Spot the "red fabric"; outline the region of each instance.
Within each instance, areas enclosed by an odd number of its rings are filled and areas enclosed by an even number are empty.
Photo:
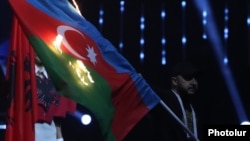
[[[52,103],[47,111],[39,101],[38,104],[38,121],[40,122],[44,122],[51,123],[54,117],[58,117],[65,118],[67,113],[71,113],[75,112],[76,106],[76,102],[70,99],[63,97],[65,96],[60,96],[59,100],[58,98],[59,103],[58,104]]]
[[[36,120],[37,115],[36,111],[37,107],[36,86],[35,74],[33,70],[34,66],[34,59],[29,59],[34,57],[33,50],[30,45],[19,24],[17,19],[14,16],[13,24],[11,42],[9,53],[7,72],[7,79],[10,83],[11,87],[10,93],[8,99],[10,100],[10,104],[8,110],[7,125],[5,135],[5,141],[34,141],[34,124]]]
[[[56,90],[54,86],[52,81],[40,72],[38,71],[36,75],[37,84],[38,110],[38,121],[40,122],[44,122],[51,123],[53,119],[53,117],[59,117],[64,118],[68,112],[74,113],[73,112],[75,111],[76,107],[76,102],[65,97],[59,94]]]
[[[37,89],[35,71],[34,72],[35,65],[34,59],[34,52],[21,27],[17,19],[14,16],[10,49],[9,54],[7,70],[7,81],[10,81],[11,89],[8,98],[10,101],[10,105],[8,108],[7,126],[5,134],[5,141],[35,141],[35,134],[34,123],[42,119],[42,120],[51,122],[53,116],[61,117],[65,117],[67,112],[74,112],[76,108],[76,103],[69,99],[64,97],[60,97],[60,103],[56,105],[52,105],[50,109],[46,112],[46,116],[41,116],[45,114],[44,107],[38,106],[40,102],[37,100]]]
[[[75,112],[76,106],[76,102],[64,97],[62,97],[61,96],[59,105],[54,105],[56,104],[51,105],[51,106],[48,111],[45,111],[45,110],[42,105],[38,106],[38,121],[40,122],[44,122],[51,123],[51,122],[53,119],[53,117],[60,117],[65,118],[67,112],[71,113]]]
[[[63,96],[60,98],[60,102],[59,105],[56,106],[61,108],[58,109],[54,111],[52,109],[51,112],[53,112],[55,117],[64,117],[66,116],[66,112],[70,113],[74,113],[76,109],[76,102]]]

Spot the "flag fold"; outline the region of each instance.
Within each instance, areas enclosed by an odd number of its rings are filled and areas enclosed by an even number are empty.
[[[14,16],[13,21],[13,25],[8,59],[7,70],[6,78],[10,85],[10,88],[8,96],[8,104],[7,123],[5,135],[5,141],[34,141],[34,124],[36,120],[37,116],[36,112],[37,106],[36,89],[36,85],[35,74],[33,70],[34,68],[34,58],[34,52],[19,23],[17,19]]]

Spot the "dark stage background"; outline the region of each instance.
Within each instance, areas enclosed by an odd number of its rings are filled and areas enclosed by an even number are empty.
[[[241,124],[239,119],[231,97],[229,88],[233,86],[228,86],[222,74],[224,71],[220,67],[215,51],[214,53],[213,45],[209,39],[203,39],[202,35],[204,31],[204,27],[202,23],[202,14],[195,5],[193,0],[186,1],[187,5],[184,11],[181,6],[181,0],[129,0],[125,1],[125,10],[122,17],[120,11],[120,0],[77,0],[83,16],[95,25],[108,40],[110,40],[135,68],[148,82],[157,92],[169,88],[168,75],[171,66],[181,60],[189,60],[199,67],[202,72],[200,80],[200,89],[195,101],[196,108],[204,125],[209,124]],[[222,47],[228,57],[228,66],[230,67],[233,79],[235,83],[245,111],[248,117],[250,117],[250,95],[249,86],[250,46],[249,48],[250,27],[247,23],[247,18],[250,17],[250,0],[209,0],[215,21],[219,34],[219,39],[224,43]],[[65,123],[64,131],[69,137],[74,133],[74,140],[80,140],[82,136],[87,140],[98,140],[98,126],[96,120],[89,126],[82,126],[74,117],[69,115]],[[6,0],[1,0],[0,5],[0,15],[1,19],[0,26],[0,44],[9,38],[11,21],[11,11]],[[139,55],[141,50],[140,45],[141,32],[140,27],[140,19],[142,7],[145,19],[145,29],[143,35],[145,40],[144,49],[145,57],[143,61],[140,60]],[[162,49],[161,40],[163,31],[164,31],[166,40],[166,65],[161,65],[161,53]],[[162,27],[162,21],[160,14],[163,4],[165,4],[166,16],[164,30]],[[98,22],[100,8],[103,8],[104,12],[103,18],[104,22],[102,26]],[[187,42],[184,50],[181,40],[184,32],[187,38]],[[224,15],[225,7],[228,7],[228,22],[225,24]],[[224,29],[226,25],[229,31],[227,41],[224,40]],[[123,40],[124,47],[121,51],[118,47],[121,36]],[[78,106],[79,110],[81,110],[91,114],[86,108]]]

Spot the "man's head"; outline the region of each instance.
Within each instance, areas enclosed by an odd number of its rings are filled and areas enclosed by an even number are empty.
[[[197,81],[198,74],[198,70],[189,62],[181,62],[177,64],[172,68],[170,76],[171,78],[171,85],[172,89],[178,93],[179,94],[184,96],[191,95],[195,94],[198,89],[198,79]]]

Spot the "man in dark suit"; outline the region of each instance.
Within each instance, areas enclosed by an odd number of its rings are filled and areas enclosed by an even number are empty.
[[[170,75],[170,81],[171,89],[161,94],[161,99],[167,106],[170,110],[170,113],[163,105],[158,106],[155,110],[155,114],[157,114],[156,119],[156,125],[157,123],[156,129],[158,134],[157,136],[158,140],[165,141],[163,140],[174,141],[183,141],[198,140],[198,131],[197,118],[196,113],[192,104],[192,98],[196,93],[198,89],[198,71],[191,63],[187,62],[182,62],[175,65],[172,69]],[[175,114],[177,118],[176,118],[171,114],[171,110]],[[193,134],[190,135],[188,131]],[[178,118],[179,120],[181,122],[178,122]]]
[[[162,100],[161,104],[159,104],[150,111],[132,130],[125,139],[124,141],[133,141],[137,140],[150,141],[198,141],[198,126],[196,114],[192,104],[192,98],[196,93],[198,89],[198,77],[200,73],[191,63],[187,62],[182,62],[177,64],[172,68],[170,76],[170,83],[171,85],[169,90],[159,90],[159,88],[155,88],[156,92],[158,93]]]

